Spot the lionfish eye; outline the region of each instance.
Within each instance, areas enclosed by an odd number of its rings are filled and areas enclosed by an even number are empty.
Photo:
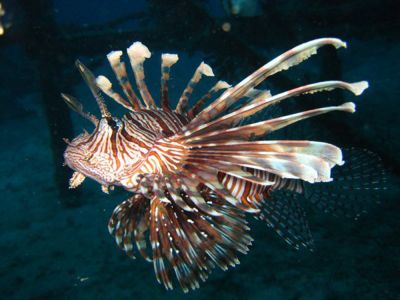
[[[116,121],[111,118],[107,118],[107,124],[113,129],[118,129],[118,125]]]

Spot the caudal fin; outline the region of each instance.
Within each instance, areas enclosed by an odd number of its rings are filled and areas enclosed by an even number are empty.
[[[341,168],[333,169],[333,181],[323,185],[318,184],[314,185],[307,185],[305,195],[308,201],[317,209],[335,216],[344,216],[357,219],[361,215],[371,210],[376,204],[380,202],[383,194],[387,188],[387,177],[385,169],[379,156],[372,152],[365,149],[358,149],[353,148],[344,150],[344,155],[345,163]]]

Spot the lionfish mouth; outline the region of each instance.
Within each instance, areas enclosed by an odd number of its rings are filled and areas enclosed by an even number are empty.
[[[96,99],[102,120],[83,110],[83,106],[74,97],[62,94],[69,107],[98,127],[104,119],[111,130],[109,134],[95,135],[86,146],[98,160],[89,167],[81,162],[79,148],[69,147],[65,154],[66,163],[75,171],[70,183],[71,188],[78,186],[88,174],[103,185],[104,192],[112,181],[103,179],[111,175],[104,166],[111,166],[122,174],[115,182],[130,191],[137,187],[136,193],[116,207],[109,222],[109,230],[122,250],[134,258],[134,242],[139,253],[153,264],[157,280],[171,290],[173,273],[184,291],[199,288],[199,281],[205,281],[213,268],[218,267],[224,270],[239,263],[237,252],[246,253],[253,239],[249,236],[244,213],[248,213],[267,222],[285,241],[297,248],[312,248],[313,242],[300,205],[290,197],[278,199],[272,197],[277,190],[304,193],[304,183],[331,182],[331,168],[343,164],[342,153],[338,147],[323,142],[296,140],[266,140],[265,135],[305,119],[330,112],[355,112],[355,103],[348,102],[341,105],[318,108],[271,119],[241,123],[259,112],[291,97],[338,89],[347,90],[358,96],[369,86],[366,81],[351,83],[340,81],[324,81],[306,85],[273,95],[268,91],[254,88],[272,75],[299,64],[316,53],[321,46],[330,45],[336,48],[346,47],[346,43],[336,38],[321,38],[297,46],[274,59],[234,86],[220,80],[189,109],[188,102],[197,83],[205,76],[214,76],[211,67],[202,62],[193,75],[174,109],[169,105],[168,88],[171,67],[179,60],[177,54],[163,54],[161,69],[161,106],[157,106],[146,85],[143,62],[152,55],[147,47],[138,41],[127,49],[140,97],[135,92],[128,78],[125,62],[121,61],[122,51],[112,51],[107,57],[125,96],[114,91],[111,81],[104,76],[95,77],[79,60],[76,64]],[[102,92],[129,111],[118,123],[113,118],[104,101]],[[206,103],[222,90],[226,90],[206,107]]]

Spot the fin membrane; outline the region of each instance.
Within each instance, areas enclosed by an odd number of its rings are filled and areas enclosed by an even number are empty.
[[[305,187],[306,191],[305,196],[311,202],[313,207],[335,216],[343,216],[357,219],[362,214],[367,212],[368,208],[379,202],[379,198],[381,198],[381,194],[386,188],[386,174],[380,158],[376,154],[364,149],[353,149],[344,150],[343,156],[347,162],[341,167],[333,169],[332,177],[334,180],[329,183],[309,185]]]
[[[164,285],[166,289],[173,289],[173,274],[184,292],[198,288],[201,281],[205,281],[213,268],[218,267],[224,270],[239,263],[237,256],[238,252],[245,254],[253,239],[247,234],[248,228],[244,219],[244,214],[239,210],[229,205],[219,198],[214,196],[206,188],[198,191],[204,199],[219,215],[213,215],[199,212],[196,204],[192,201],[193,197],[187,197],[182,194],[182,201],[185,201],[190,210],[185,210],[178,206],[171,197],[169,192],[160,190],[159,196],[154,196],[150,199],[146,198],[139,194],[126,200],[115,209],[109,222],[110,233],[114,235],[117,243],[129,256],[133,257],[133,251],[132,240],[136,240],[137,247],[142,256],[153,263],[154,269],[158,282]],[[151,259],[146,250],[148,243],[151,245]],[[150,243],[145,241],[150,239]]]
[[[270,196],[263,201],[262,207],[262,211],[258,217],[258,218],[267,222],[268,226],[272,229],[290,245],[297,249],[303,248],[313,250],[313,239],[310,231],[305,212],[298,201],[302,199],[297,194],[290,191],[280,190],[271,192]]]
[[[110,234],[114,236],[117,244],[130,258],[135,258],[133,250],[133,242],[135,242],[137,248],[140,253],[146,260],[151,261],[150,257],[147,253],[147,243],[145,238],[145,234],[149,229],[149,221],[150,205],[149,200],[142,195],[137,194],[123,202],[115,208],[109,221],[108,226]]]

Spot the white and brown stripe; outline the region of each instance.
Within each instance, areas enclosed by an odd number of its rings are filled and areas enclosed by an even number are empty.
[[[281,189],[300,193],[304,191],[303,182],[331,182],[331,168],[343,164],[342,153],[338,147],[325,143],[309,141],[266,141],[266,134],[307,118],[333,111],[355,112],[354,103],[345,103],[338,106],[324,107],[240,126],[242,121],[269,106],[291,97],[340,88],[359,96],[368,85],[366,81],[351,83],[339,81],[327,81],[306,85],[272,96],[269,91],[254,88],[269,76],[298,64],[312,56],[321,46],[332,45],[337,48],[347,46],[340,39],[324,38],[302,44],[288,51],[266,64],[233,87],[222,81],[216,84],[187,111],[187,105],[194,88],[203,76],[213,76],[212,68],[203,63],[197,68],[174,109],[168,103],[168,84],[171,66],[177,62],[179,56],[172,54],[163,54],[161,68],[161,108],[157,108],[145,82],[144,61],[152,56],[149,49],[140,42],[133,43],[127,50],[141,99],[135,93],[129,82],[125,65],[121,60],[122,51],[113,51],[108,55],[108,59],[126,98],[117,93],[105,76],[96,77],[78,60],[77,65],[95,97],[101,113],[101,120],[84,111],[82,106],[74,97],[64,94],[63,98],[72,109],[94,124],[96,128],[91,135],[85,132],[70,142],[65,153],[65,163],[75,171],[70,181],[70,188],[76,188],[88,176],[101,183],[104,192],[111,185],[118,185],[135,194],[115,208],[109,223],[109,230],[114,236],[118,246],[130,256],[134,257],[133,243],[144,258],[153,262],[157,280],[168,289],[173,289],[171,274],[174,273],[184,292],[199,287],[199,282],[206,279],[213,268],[217,266],[224,270],[239,263],[236,252],[246,253],[252,240],[246,232],[248,228],[244,219],[244,211],[264,220],[287,241],[296,247],[311,245],[307,227],[297,203],[291,204],[289,198],[278,202],[270,192]],[[100,94],[100,90],[129,111],[120,119],[112,116]],[[228,89],[202,111],[202,106],[221,89]],[[150,248],[146,241],[147,236],[150,241]]]

